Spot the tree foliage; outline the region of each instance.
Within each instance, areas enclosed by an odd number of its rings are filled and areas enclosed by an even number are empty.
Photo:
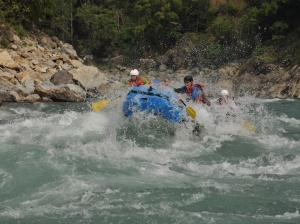
[[[227,49],[231,46],[238,48],[247,48],[246,53],[252,47],[254,52],[259,43],[271,40],[283,40],[290,31],[298,27],[300,0],[0,0],[0,22],[5,22],[13,24],[22,24],[29,28],[37,28],[51,35],[58,36],[62,41],[72,43],[79,53],[92,53],[99,57],[111,57],[122,54],[133,59],[161,54],[173,47],[187,33],[207,33],[213,36],[215,41],[213,49],[214,55],[222,49]]]
[[[246,15],[245,13],[244,19],[252,24],[255,31],[260,37],[262,41],[268,40],[273,38],[274,40],[274,35],[281,35],[282,38],[288,31],[298,26],[298,24],[294,22],[299,20],[300,17],[298,11],[300,8],[300,1],[296,0],[264,0],[260,1],[256,0],[246,0],[250,7],[248,9]]]

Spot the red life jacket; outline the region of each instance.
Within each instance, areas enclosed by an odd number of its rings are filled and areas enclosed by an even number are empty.
[[[192,96],[192,89],[193,87],[197,87],[200,88],[200,89],[202,93],[202,95],[201,95],[196,98],[196,102],[200,102],[203,103],[205,98],[206,98],[206,96],[204,92],[204,85],[202,84],[194,84],[188,88],[186,88],[186,93],[187,91],[188,95]]]
[[[219,105],[223,105],[223,103],[227,104],[227,102],[221,97],[218,98],[218,103]]]
[[[136,81],[134,81],[131,79],[130,78],[129,83],[131,87],[135,87],[138,86],[143,85],[143,82],[141,78],[139,77],[138,76]]]
[[[218,100],[218,104],[221,105],[226,104],[226,106],[229,102],[229,104],[234,103],[232,104],[236,105],[236,103],[234,99],[235,98],[229,99],[227,99],[227,100],[222,97],[219,97]]]

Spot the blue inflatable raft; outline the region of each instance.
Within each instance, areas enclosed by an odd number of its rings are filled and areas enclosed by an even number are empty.
[[[129,92],[123,104],[123,110],[126,116],[130,116],[136,112],[141,111],[158,115],[168,120],[173,123],[177,123],[182,121],[186,119],[187,114],[186,109],[183,104],[179,101],[177,96],[173,89],[165,86],[141,86],[137,87],[133,87]]]

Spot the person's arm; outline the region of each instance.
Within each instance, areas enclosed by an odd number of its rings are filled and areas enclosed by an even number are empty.
[[[177,93],[185,93],[186,91],[186,87],[184,86],[179,88],[174,88],[174,91]]]
[[[149,83],[147,79],[144,77],[140,77],[143,83],[143,85],[145,85]],[[150,82],[150,84],[151,84],[151,83]]]

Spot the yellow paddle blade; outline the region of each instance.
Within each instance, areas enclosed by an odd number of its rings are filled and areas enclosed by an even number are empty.
[[[241,122],[249,132],[255,132],[256,130],[256,126],[255,126],[249,122],[245,120],[242,122]]]
[[[109,105],[110,100],[103,100],[96,102],[92,104],[92,108],[94,111],[98,111],[103,109],[103,108],[107,107],[108,103]]]
[[[191,107],[190,106],[186,106],[187,111],[191,118],[194,119],[195,119],[196,115],[196,114],[195,110]]]

